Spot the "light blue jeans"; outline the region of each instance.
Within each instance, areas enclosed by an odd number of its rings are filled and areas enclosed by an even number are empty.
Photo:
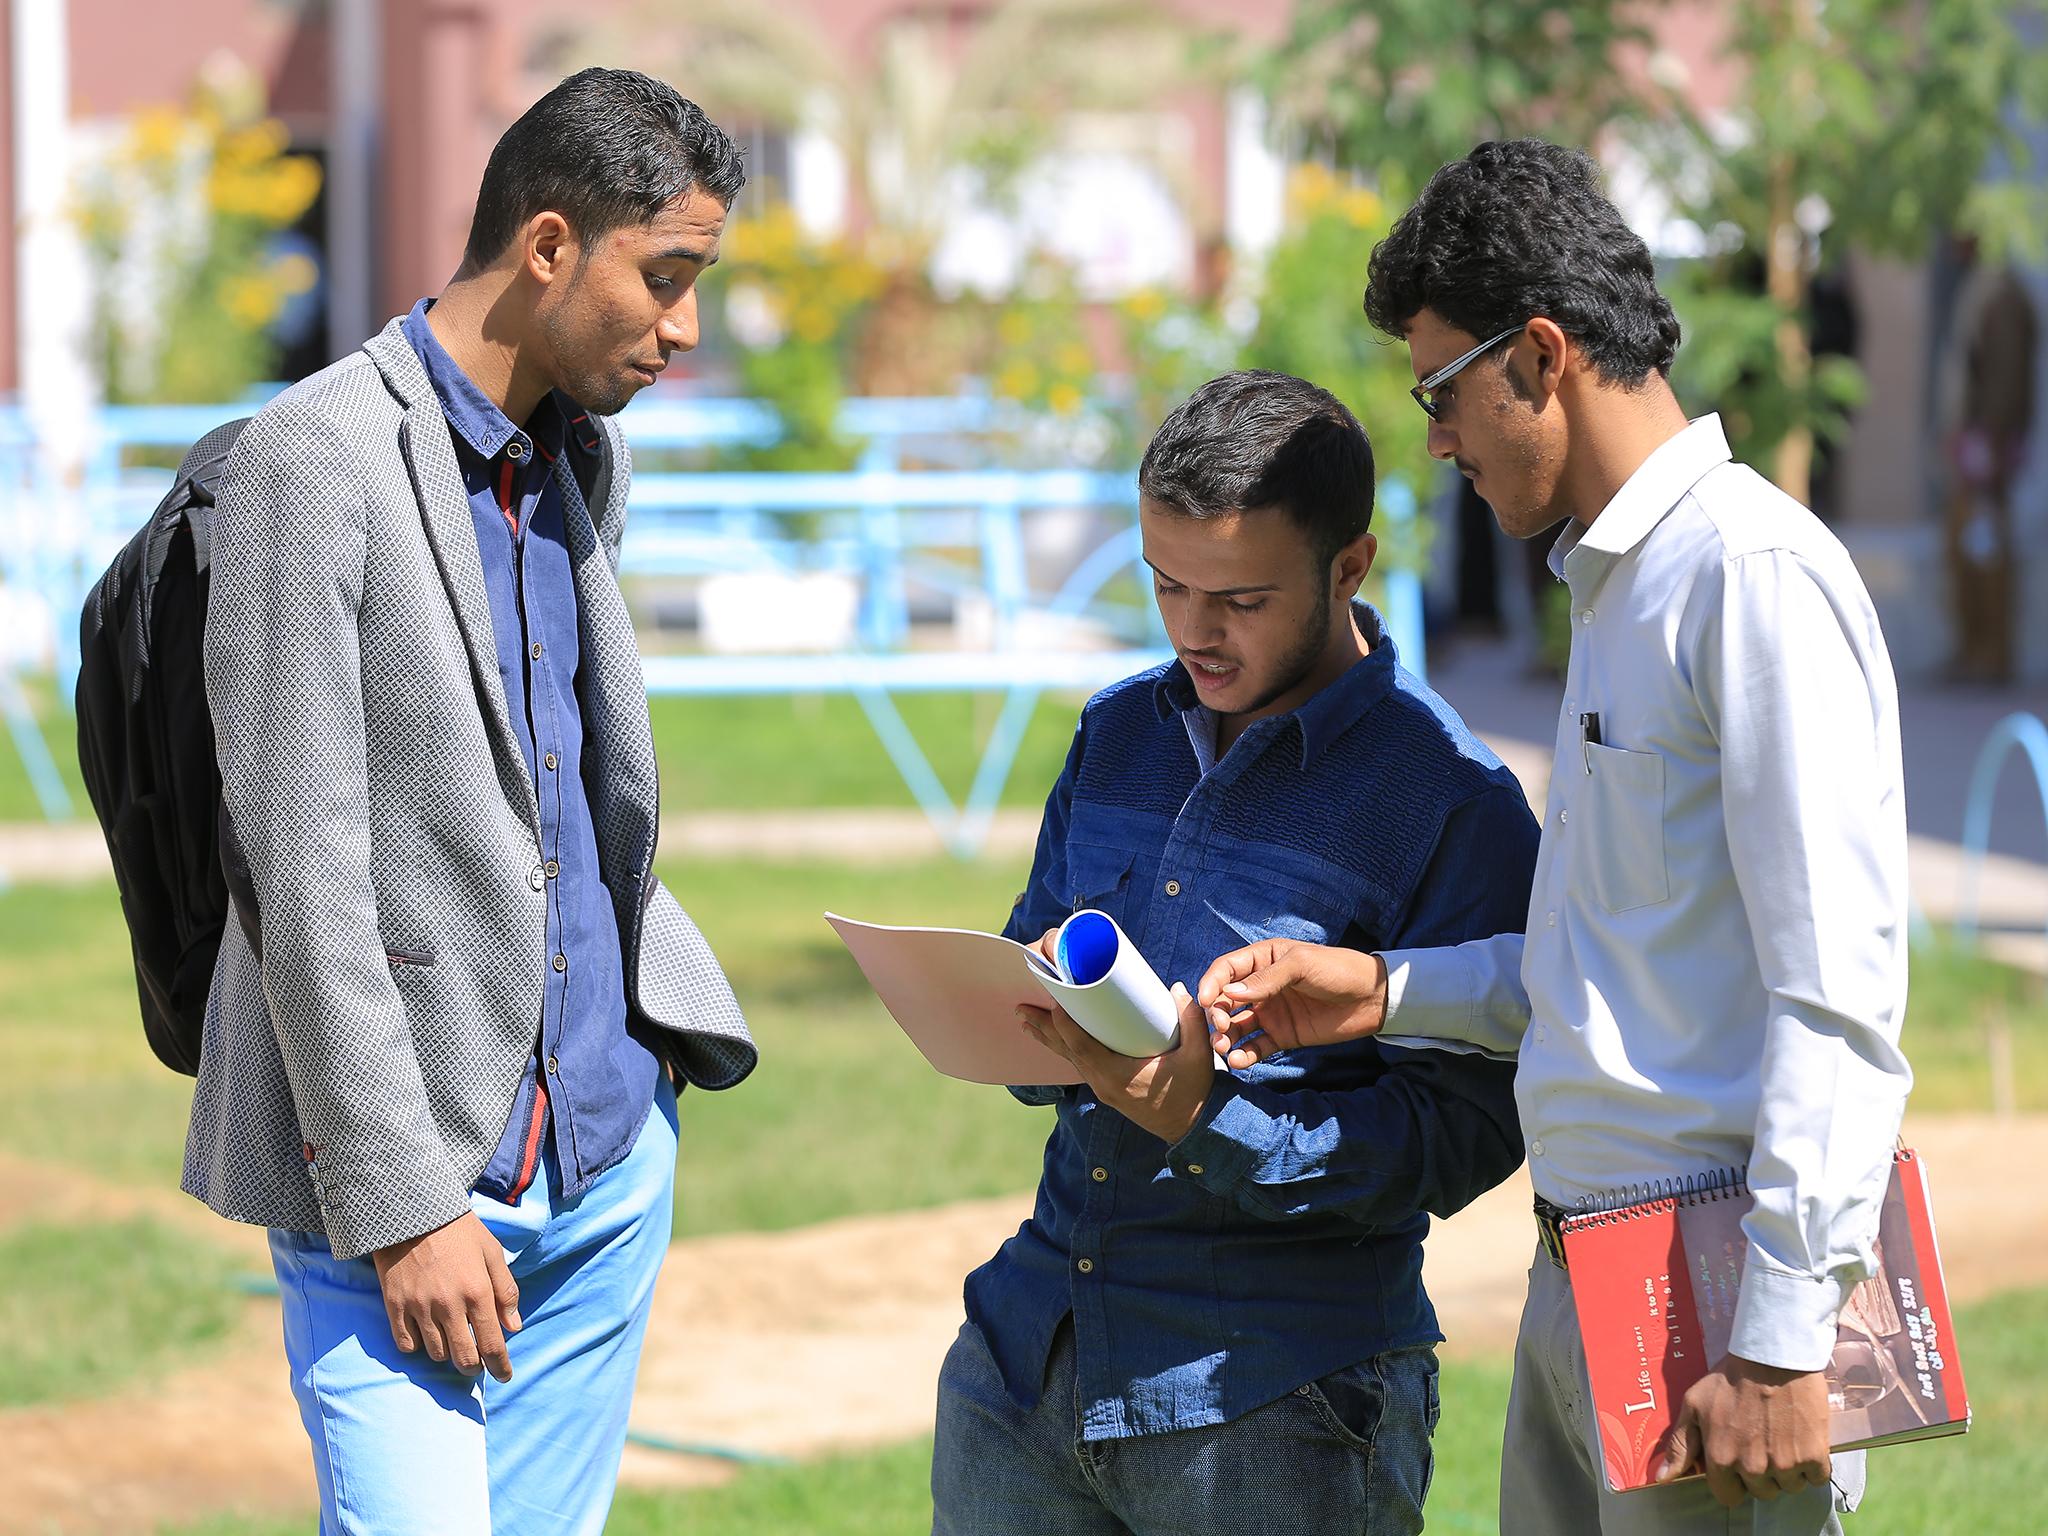
[[[551,1156],[516,1206],[472,1194],[472,1208],[501,1243],[517,1286],[523,1329],[509,1338],[512,1381],[465,1377],[453,1366],[396,1350],[371,1260],[337,1261],[320,1235],[272,1230],[269,1242],[283,1302],[283,1330],[292,1383],[311,1442],[321,1505],[320,1536],[598,1536],[610,1508],[654,1283],[670,1237],[677,1141],[675,1095],[665,1080],[633,1150],[575,1201],[560,1202],[552,1193],[560,1181]]]
[[[1223,1425],[1086,1443],[1079,1438],[1072,1326],[1063,1324],[1056,1337],[1040,1402],[1027,1414],[1010,1399],[979,1329],[968,1322],[953,1345],[941,1372],[933,1472],[934,1536],[1412,1536],[1423,1529],[1422,1511],[1433,1467],[1431,1437],[1439,1414],[1435,1352],[1427,1347],[1391,1351],[1345,1369]]]

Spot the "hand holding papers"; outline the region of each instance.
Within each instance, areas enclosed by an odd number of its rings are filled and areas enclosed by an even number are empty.
[[[1057,969],[1034,950],[1007,938],[964,930],[875,925],[825,913],[891,1015],[936,1069],[955,1078],[991,1084],[1065,1085],[1082,1080],[1071,1063],[1032,1039],[1015,1022],[1016,1009],[1056,1003],[1103,1045],[1123,1055],[1148,1058],[1173,1047],[1179,1011],[1166,987],[1108,914],[1083,910],[1060,927],[1054,946]]]

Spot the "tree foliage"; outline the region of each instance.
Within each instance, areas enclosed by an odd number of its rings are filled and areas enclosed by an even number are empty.
[[[1695,229],[1694,250],[1670,261],[1667,281],[1688,332],[1677,379],[1691,406],[1725,408],[1745,454],[1774,456],[1779,481],[1803,496],[1812,433],[1835,433],[1861,389],[1853,364],[1811,358],[1804,338],[1823,232],[1832,249],[1916,260],[1948,231],[1973,233],[1994,250],[2042,247],[2048,219],[2043,183],[2025,151],[2025,129],[2048,114],[2048,17],[2040,0],[1735,0],[1721,6],[1719,57],[1733,81],[1732,99],[1717,101],[1659,41],[1672,10],[1623,0],[1575,0],[1569,8],[1536,0],[1305,0],[1289,37],[1267,62],[1275,108],[1303,138],[1405,200],[1435,167],[1485,139],[1529,133],[1629,159],[1645,176],[1646,201],[1670,209],[1673,230]]]

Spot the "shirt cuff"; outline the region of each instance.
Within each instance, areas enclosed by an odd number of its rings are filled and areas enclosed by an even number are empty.
[[[1472,964],[1457,946],[1385,951],[1380,956],[1386,968],[1386,1032],[1436,1039],[1465,1039],[1469,1035],[1477,1010],[1479,989]]]
[[[1387,969],[1386,1014],[1382,1038],[1393,1044],[1426,1044],[1511,1060],[1517,1055],[1528,1018],[1528,1002],[1519,979],[1523,939],[1517,932],[1440,947],[1388,950],[1380,955]]]
[[[1758,1364],[1802,1372],[1821,1370],[1830,1360],[1836,1343],[1839,1312],[1847,1296],[1841,1278],[1831,1274],[1813,1276],[1780,1269],[1752,1242],[1745,1257],[1728,1352]]]

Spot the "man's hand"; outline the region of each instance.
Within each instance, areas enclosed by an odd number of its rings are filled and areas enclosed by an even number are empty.
[[[1731,1354],[1687,1392],[1668,1440],[1666,1458],[1655,1479],[1667,1483],[1696,1465],[1705,1473],[1710,1491],[1720,1504],[1733,1509],[1746,1498],[1769,1499],[1807,1487],[1825,1485],[1831,1477],[1826,1381],[1822,1371],[1798,1372],[1758,1364]]]
[[[1285,939],[1264,940],[1218,957],[1199,981],[1195,997],[1213,1029],[1212,1047],[1232,1068],[1243,1069],[1281,1050],[1334,1043],[1378,1032],[1385,1020],[1387,971],[1379,955]]]
[[[498,1381],[509,1381],[512,1373],[505,1337],[523,1326],[517,1309],[518,1289],[505,1263],[502,1246],[472,1211],[439,1228],[372,1253],[394,1339],[401,1353],[421,1348],[436,1362],[451,1362],[467,1376],[487,1367]]]
[[[1185,1136],[1198,1118],[1216,1078],[1215,1058],[1198,1009],[1178,982],[1170,990],[1180,1010],[1179,1040],[1171,1050],[1147,1060],[1116,1054],[1091,1036],[1061,1008],[1019,1008],[1018,1020],[1038,1041],[1073,1064],[1100,1101],[1170,1145]]]

